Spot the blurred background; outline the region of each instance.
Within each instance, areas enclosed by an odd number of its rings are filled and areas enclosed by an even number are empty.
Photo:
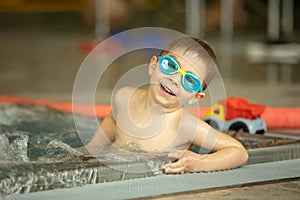
[[[73,85],[77,71],[90,50],[100,41],[122,31],[134,28],[151,26],[168,28],[207,40],[213,46],[218,58],[218,65],[225,84],[227,96],[246,97],[250,102],[265,104],[269,106],[300,106],[300,68],[299,64],[300,48],[298,41],[300,34],[300,2],[295,0],[128,0],[0,0],[0,95],[6,95],[64,101],[71,101]],[[134,67],[138,59],[134,52],[112,64],[116,66],[108,69],[105,76],[107,80],[102,80],[100,88],[97,92],[97,103],[109,104],[111,91],[117,79],[130,67]],[[208,100],[203,100],[203,106],[208,105]]]

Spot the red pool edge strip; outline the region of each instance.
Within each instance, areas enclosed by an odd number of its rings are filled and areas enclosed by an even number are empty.
[[[267,107],[263,114],[262,114],[261,118],[265,121],[268,128],[300,128],[300,107]]]
[[[76,104],[76,105],[71,102],[64,102],[45,100],[34,99],[17,97],[5,96],[0,96],[0,102],[7,103],[15,104],[30,105],[39,106],[43,106],[54,109],[58,111],[66,112],[71,113],[89,116],[96,116],[99,118],[103,118],[109,114],[111,110],[111,106],[107,105],[95,105],[95,110],[91,109],[92,107],[91,105],[85,104]]]
[[[17,104],[29,105],[42,106],[48,107],[59,111],[77,114],[89,116],[96,116],[99,118],[103,118],[109,114],[111,110],[111,105],[95,105],[93,110],[93,105],[81,104],[74,104],[74,106],[72,102],[62,102],[46,100],[42,100],[26,98],[7,96],[0,96],[0,102],[6,103]],[[268,128],[300,128],[300,107],[267,107],[265,111],[262,115],[261,118],[265,121]],[[200,117],[198,118],[203,118],[203,116],[206,112],[210,110],[210,107],[200,107],[199,111],[195,108],[191,108],[189,109]]]

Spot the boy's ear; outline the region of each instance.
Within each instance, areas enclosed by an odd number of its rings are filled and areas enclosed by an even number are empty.
[[[192,104],[199,101],[201,99],[205,97],[205,93],[201,92],[197,92],[195,96],[191,99],[189,100],[189,104]]]
[[[149,64],[148,70],[148,74],[151,75],[152,75],[153,72],[155,68],[158,61],[157,57],[156,56],[152,56]]]

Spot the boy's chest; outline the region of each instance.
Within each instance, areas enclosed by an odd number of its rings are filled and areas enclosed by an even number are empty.
[[[136,120],[129,116],[125,114],[118,114],[115,119],[117,125],[115,143],[125,149],[132,150],[132,148],[137,148],[134,151],[138,150],[150,152],[156,152],[160,151],[177,149],[182,146],[186,145],[188,148],[190,139],[185,137],[184,133],[184,129],[181,125],[181,121],[176,118],[165,116],[159,116],[153,117],[149,120]]]
[[[115,144],[120,147],[127,150],[137,152],[141,151],[142,152],[158,152],[171,151],[175,150],[184,145],[188,143],[186,140],[179,132],[170,130],[162,130],[158,132],[154,132],[151,137],[146,137],[151,134],[150,133],[144,134],[149,131],[148,130],[144,131],[134,131],[130,132],[122,130],[121,128],[117,127],[115,140]],[[189,146],[188,144],[187,147]]]

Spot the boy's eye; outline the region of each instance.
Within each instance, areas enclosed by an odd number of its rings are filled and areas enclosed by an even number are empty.
[[[186,80],[189,85],[194,86],[198,84],[198,82],[194,77],[190,76],[186,76]]]
[[[161,65],[163,69],[171,71],[176,71],[177,69],[176,63],[173,62],[169,60],[166,59],[162,61]]]
[[[169,65],[169,68],[173,69],[171,70],[176,70],[177,68],[175,63],[171,62],[169,62],[168,67]]]

